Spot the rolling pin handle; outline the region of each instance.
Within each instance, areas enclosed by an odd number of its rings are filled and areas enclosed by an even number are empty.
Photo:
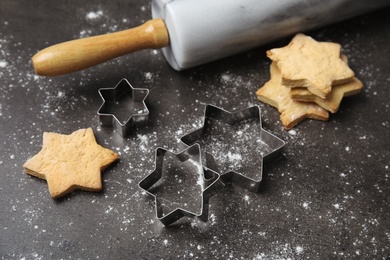
[[[101,63],[120,56],[144,49],[156,49],[168,46],[169,42],[169,38],[167,29],[163,20],[158,18],[148,21],[142,25],[131,29],[113,33],[74,40],[54,45],[40,51],[32,57],[33,66],[36,74],[44,76],[54,76],[66,74],[81,70]]]

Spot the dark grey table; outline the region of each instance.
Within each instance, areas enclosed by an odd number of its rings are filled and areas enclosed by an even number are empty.
[[[150,19],[150,5],[144,1],[28,1],[2,0],[0,4],[0,170],[0,255],[2,259],[184,259],[188,258],[229,259],[385,259],[390,254],[389,186],[390,164],[390,67],[389,63],[390,29],[389,8],[307,33],[319,41],[333,41],[341,44],[352,68],[365,85],[361,94],[344,100],[338,113],[330,116],[329,122],[306,120],[290,132],[283,130],[277,110],[256,101],[255,91],[269,79],[269,61],[264,54],[267,49],[288,44],[290,37],[248,52],[183,72],[177,72],[170,68],[159,51],[147,50],[120,58],[84,71],[58,77],[39,77],[34,74],[30,59],[36,52],[46,46],[66,40],[130,28]],[[204,104],[213,104],[228,110],[242,109],[252,105],[261,105],[263,127],[287,142],[281,159],[265,170],[263,187],[259,193],[252,193],[230,185],[210,200],[210,220],[206,223],[185,219],[168,228],[155,219],[154,202],[139,189],[138,182],[154,169],[154,149],[160,146],[178,152],[178,138],[202,125]],[[102,193],[75,192],[59,200],[53,200],[48,193],[46,182],[24,174],[22,164],[41,149],[43,131],[69,134],[77,129],[92,127],[99,143],[120,153],[121,160],[102,174],[104,186]],[[100,127],[97,112],[102,101],[98,93],[99,88],[113,87],[123,78],[127,78],[134,87],[149,88],[150,123],[146,126],[137,128],[124,140],[109,129]]]

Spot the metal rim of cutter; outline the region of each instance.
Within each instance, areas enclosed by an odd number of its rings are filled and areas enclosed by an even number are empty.
[[[99,119],[103,126],[110,126],[123,137],[127,135],[132,127],[136,124],[140,124],[146,122],[149,118],[149,111],[145,103],[145,101],[149,93],[149,90],[144,88],[133,88],[131,84],[124,77],[114,88],[100,88],[98,91],[103,102],[98,111]],[[108,101],[115,102],[121,98],[125,94],[130,94],[131,100],[135,103],[142,103],[143,105],[142,113],[138,113],[130,114],[127,120],[123,124],[114,114],[106,112],[107,108]]]
[[[204,222],[208,221],[208,209],[209,205],[208,200],[214,195],[224,186],[219,180],[221,175],[202,166],[200,146],[195,144],[190,146],[178,153],[171,152],[163,148],[157,148],[155,155],[155,168],[152,172],[139,182],[138,186],[146,192],[146,193],[154,198],[156,211],[156,217],[166,226],[170,225],[183,217],[195,217]],[[189,160],[196,164],[199,164],[199,172],[195,173],[196,174],[202,175],[203,184],[202,185],[202,197],[200,209],[200,213],[190,211],[179,207],[172,211],[164,215],[162,211],[158,196],[149,190],[162,178],[162,170],[164,157],[167,153],[178,158],[182,162]]]
[[[208,104],[205,108],[203,126],[181,137],[181,142],[186,146],[192,145],[198,141],[204,133],[208,118],[219,119],[224,121],[229,124],[233,124],[242,120],[253,119],[258,120],[259,132],[260,139],[268,145],[271,149],[271,151],[263,155],[261,159],[262,164],[258,179],[254,179],[246,176],[237,171],[219,172],[221,179],[224,183],[232,183],[253,192],[258,192],[262,178],[264,165],[274,160],[280,156],[282,149],[285,145],[285,142],[271,133],[262,128],[261,115],[261,110],[259,106],[252,106],[245,109],[234,112],[230,112],[219,107]],[[204,167],[208,167],[206,164]]]

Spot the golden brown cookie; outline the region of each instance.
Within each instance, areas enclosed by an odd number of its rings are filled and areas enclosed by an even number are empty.
[[[49,191],[53,198],[59,198],[77,189],[89,191],[101,191],[102,187],[101,175],[101,171],[119,158],[118,154],[97,144],[92,130],[92,128],[78,130],[69,135],[65,135],[47,132],[43,133],[43,143],[41,151],[26,162],[23,166],[26,172],[31,175],[47,180]]]
[[[324,99],[331,91],[333,85],[341,84],[350,81],[355,73],[340,59],[340,51],[341,47],[338,43],[324,42],[317,42],[312,38],[303,34],[297,34],[287,46],[281,48],[277,48],[267,51],[267,56],[272,60],[276,62],[281,72],[282,84],[291,87],[304,87],[314,94]]]
[[[362,82],[355,77],[352,80],[346,83],[337,85],[332,87],[332,91],[325,100],[315,95],[309,91],[305,88],[291,88],[291,98],[298,101],[309,102],[313,102],[332,113],[336,113],[338,110],[343,97],[354,95],[359,93],[363,87]]]
[[[282,82],[280,71],[278,67],[275,62],[272,62],[270,69],[271,75],[271,79],[262,87],[256,92],[257,98],[261,101],[277,108],[280,113],[281,113],[280,118],[282,122],[286,129],[290,129],[304,119],[309,118],[326,121],[329,117],[329,113],[325,110],[319,106],[313,103],[302,102],[291,99],[290,92],[290,88],[283,85]]]
[[[336,113],[338,110],[343,97],[354,95],[360,93],[363,86],[362,82],[355,77],[354,76],[351,80],[345,83],[333,86],[331,92],[326,99],[320,98],[309,91],[305,88],[296,87],[291,89],[291,96],[294,100],[308,102],[313,102],[319,105],[332,113]],[[348,65],[348,60],[347,56],[342,54],[341,59]]]

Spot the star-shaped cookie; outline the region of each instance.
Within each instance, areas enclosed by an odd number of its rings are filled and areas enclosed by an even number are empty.
[[[309,91],[305,88],[297,87],[291,89],[291,98],[298,101],[313,102],[324,108],[332,113],[336,113],[338,110],[343,97],[351,96],[359,93],[363,87],[363,85],[361,81],[354,76],[350,81],[337,85],[333,86],[331,92],[325,100],[315,95]],[[341,55],[341,59],[348,65],[348,60],[346,55]]]
[[[309,118],[326,121],[329,117],[329,113],[324,109],[316,104],[297,101],[291,99],[290,93],[291,89],[283,85],[279,68],[275,62],[272,62],[270,69],[271,79],[267,83],[256,92],[256,94],[259,100],[272,106],[276,107],[281,114],[280,117],[281,120],[286,129],[290,129],[304,119]]]
[[[308,102],[313,102],[324,108],[332,113],[336,113],[340,106],[343,97],[351,96],[359,93],[363,87],[363,85],[361,81],[355,77],[350,81],[339,85],[333,86],[332,91],[325,100],[320,98],[304,88],[295,88],[291,89],[291,95],[292,99],[299,101]]]
[[[92,128],[78,130],[69,135],[65,135],[47,132],[43,133],[43,143],[41,151],[26,162],[23,166],[27,173],[36,177],[47,180],[50,195],[54,198],[58,198],[78,189],[89,191],[101,191],[102,187],[101,175],[101,171],[119,158],[118,154],[97,144],[92,130]]]
[[[272,60],[276,62],[281,72],[282,84],[291,87],[306,87],[309,91],[318,96],[325,99],[331,91],[333,85],[342,84],[352,79],[354,72],[350,69],[346,63],[341,60],[340,55],[341,46],[337,43],[325,42],[317,42],[312,38],[303,34],[297,34],[287,46],[281,48],[277,48],[267,51],[267,56]]]

